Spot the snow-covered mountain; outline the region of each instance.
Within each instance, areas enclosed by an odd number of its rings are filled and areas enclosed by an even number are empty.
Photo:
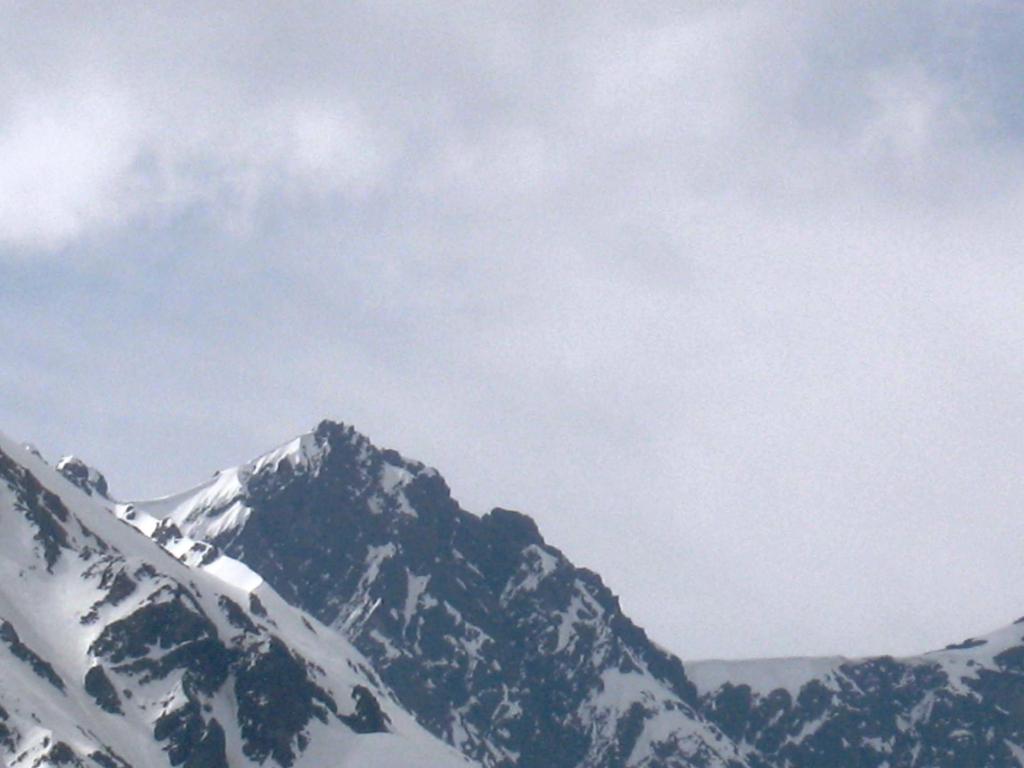
[[[57,473],[29,451],[0,440],[0,764],[110,766],[463,765],[441,739],[486,768],[939,768],[1024,766],[1024,620],[986,636],[917,657],[791,659],[685,663],[654,643],[621,612],[617,600],[595,573],[574,566],[520,513],[498,508],[479,518],[460,508],[437,471],[374,445],[351,427],[324,421],[316,430],[183,493],[147,502],[112,502],[102,475],[75,458],[63,459]]]
[[[324,421],[317,429],[244,466],[221,472],[197,488],[160,500],[122,505],[121,515],[143,514],[192,538],[206,540],[262,575],[281,595],[346,636],[369,660],[403,705],[426,727],[486,766],[611,768],[615,766],[741,766],[745,763],[729,738],[697,711],[697,694],[677,659],[653,644],[620,610],[618,602],[596,574],[576,567],[543,539],[530,518],[499,508],[480,518],[460,508],[437,471],[376,446],[350,427]]]
[[[1024,766],[1024,625],[1014,625],[986,638],[915,659],[812,659],[683,663],[656,645],[620,611],[618,603],[596,574],[577,568],[543,539],[531,519],[499,508],[480,518],[461,509],[436,471],[375,445],[351,428],[325,421],[315,430],[250,463],[227,471],[186,493],[134,506],[194,537],[212,542],[262,574],[283,596],[350,638],[423,725],[487,766],[534,768],[705,765],[765,767]]]
[[[687,670],[701,692],[701,709],[733,739],[752,766],[933,766],[998,768],[1024,765],[1024,619],[996,632],[917,657],[786,659],[688,663]]]
[[[60,766],[111,768],[290,766],[463,766],[465,759],[420,728],[392,699],[365,658],[346,641],[284,601],[249,568],[206,545],[162,532],[165,545],[179,548],[180,559],[112,514],[102,478],[76,460],[61,461],[59,473],[31,452],[0,435],[0,765],[10,768]]]

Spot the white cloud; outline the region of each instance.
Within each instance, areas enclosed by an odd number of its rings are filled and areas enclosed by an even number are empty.
[[[372,128],[368,126],[355,109],[330,111],[315,107],[296,110],[290,117],[290,135],[285,139],[286,151],[290,151],[293,166],[299,176],[308,176],[320,182],[330,189],[357,190],[370,188],[379,182],[387,161]]]
[[[130,108],[123,96],[112,90],[85,90],[77,87],[59,91],[20,96],[8,102],[0,129],[0,238],[8,243],[35,243],[51,248],[80,237],[96,225],[125,220],[133,208],[128,184],[136,157],[136,137]]]
[[[354,421],[380,440],[440,466],[470,505],[511,504],[536,514],[553,541],[605,574],[640,621],[684,655],[910,650],[980,630],[1017,614],[1019,466],[1021,296],[1021,133],[1012,13],[983,4],[733,2],[589,7],[315,4],[124,5],[100,17],[39,11],[0,30],[9,66],[0,72],[0,357],[22,361],[0,384],[0,427],[60,450],[95,456],[116,483],[139,492],[169,491],[331,414]],[[939,606],[921,626],[890,620],[924,604]],[[969,575],[935,574],[935,555],[969,565]]]
[[[270,99],[247,105],[224,83],[217,98],[203,97],[198,103],[160,98],[168,90],[161,80],[147,82],[143,90],[129,80],[121,85],[114,73],[52,87],[42,83],[0,93],[5,119],[0,122],[0,246],[37,257],[55,254],[78,240],[141,220],[167,219],[197,205],[238,232],[250,229],[258,205],[283,190],[303,198],[362,198],[382,182],[393,159],[387,131],[374,125],[358,107],[340,97]]]

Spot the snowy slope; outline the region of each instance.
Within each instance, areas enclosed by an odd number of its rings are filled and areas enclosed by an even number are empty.
[[[248,564],[286,598],[350,638],[408,709],[429,729],[484,765],[528,768],[718,766],[740,766],[745,763],[728,738],[697,711],[697,697],[678,660],[658,648],[620,610],[618,602],[596,574],[576,567],[543,539],[529,517],[499,508],[480,518],[459,508],[437,471],[376,446],[350,427],[325,421],[315,430],[239,468],[222,471],[200,486],[172,497],[120,506],[120,514],[133,514],[147,533],[170,526],[192,538],[203,539]]]
[[[389,696],[363,655],[328,629],[287,604],[249,568],[166,527],[158,533],[181,560],[110,513],[96,477],[72,461],[61,463],[70,481],[28,451],[0,435],[0,695],[0,764],[12,767],[58,765],[149,768],[168,764],[209,768],[254,766],[466,766],[464,759],[421,729]]]

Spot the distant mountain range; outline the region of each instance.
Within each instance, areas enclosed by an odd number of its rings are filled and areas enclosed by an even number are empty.
[[[148,501],[114,502],[102,474],[73,458],[51,466],[5,438],[0,444],[0,764],[20,766],[416,766],[477,765],[492,768],[768,768],[1024,766],[1024,623],[919,658],[800,659],[686,663],[654,643],[626,615],[597,574],[575,566],[521,513],[498,508],[481,517],[461,509],[437,471],[374,445],[350,426],[324,421],[313,431],[181,494]]]

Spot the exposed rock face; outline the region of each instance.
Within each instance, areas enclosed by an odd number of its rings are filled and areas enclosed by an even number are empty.
[[[686,665],[652,643],[620,610],[617,601],[595,574],[576,567],[543,539],[531,519],[515,511],[496,509],[481,518],[461,509],[436,471],[376,446],[349,427],[325,421],[312,433],[187,493],[140,507],[249,564],[287,598],[352,639],[421,723],[485,765],[530,768],[715,765],[884,768],[895,766],[1024,766],[1024,625],[938,653],[911,659],[822,659]]]
[[[166,540],[167,550],[119,520],[102,502],[99,486],[83,487],[65,462],[60,475],[25,450],[0,437],[0,695],[0,765],[121,768],[166,765],[199,768],[320,766],[329,754],[341,765],[362,765],[373,760],[416,765],[462,766],[462,759],[414,725],[394,704],[358,652],[330,631],[288,605],[248,569],[200,544],[201,556],[179,538]],[[180,559],[168,552],[175,547],[185,550]]]
[[[61,459],[55,467],[62,475],[89,495],[93,495],[109,500],[109,490],[106,478],[96,469],[88,465],[80,459],[74,456],[68,456]]]
[[[729,740],[695,710],[697,695],[678,660],[658,648],[621,612],[618,602],[596,574],[576,567],[544,541],[530,517],[499,508],[480,518],[459,508],[438,472],[375,446],[350,427],[325,421],[312,433],[244,467],[224,473],[195,491],[160,502],[135,505],[247,563],[288,599],[346,635],[365,654],[402,703],[425,726],[485,765],[536,768],[703,765],[739,766],[744,763]]]

